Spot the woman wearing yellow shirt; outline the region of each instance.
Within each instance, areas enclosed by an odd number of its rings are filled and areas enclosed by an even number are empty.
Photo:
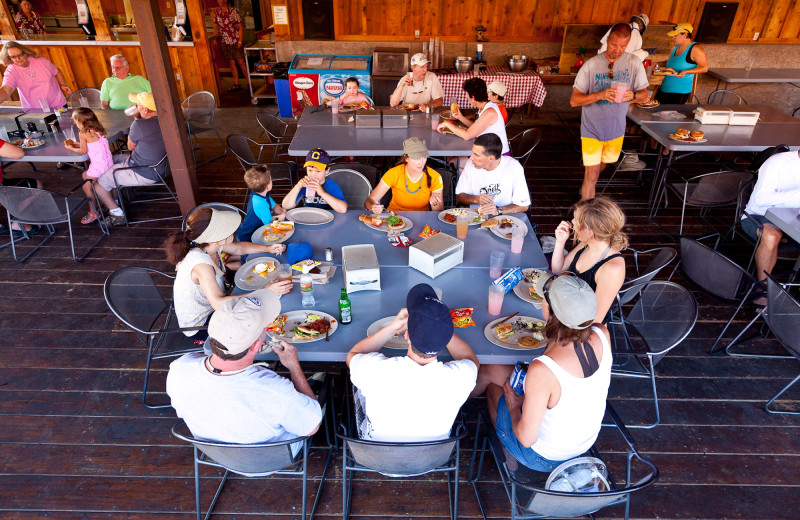
[[[440,211],[444,209],[443,196],[443,184],[440,174],[425,165],[429,154],[424,139],[413,137],[405,140],[403,144],[404,152],[402,163],[387,171],[365,202],[365,208],[377,215],[383,212],[384,208],[380,201],[390,188],[392,192],[392,198],[388,208],[389,211],[425,211],[429,210]]]

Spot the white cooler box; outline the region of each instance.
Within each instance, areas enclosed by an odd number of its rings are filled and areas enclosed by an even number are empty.
[[[433,278],[443,273],[453,267],[463,262],[464,242],[445,233],[441,232],[409,247],[409,266]]]
[[[374,245],[370,244],[342,246],[342,267],[345,286],[347,292],[349,293],[367,290],[381,290],[380,281],[380,270]]]

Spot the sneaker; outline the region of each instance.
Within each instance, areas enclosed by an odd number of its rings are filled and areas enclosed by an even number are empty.
[[[119,216],[114,215],[110,213],[104,220],[105,226],[122,226],[127,225],[127,221],[125,215]]]
[[[32,226],[32,228],[26,231],[28,237],[36,235],[41,232],[41,226]],[[12,238],[25,238],[25,234],[20,230],[12,230]]]

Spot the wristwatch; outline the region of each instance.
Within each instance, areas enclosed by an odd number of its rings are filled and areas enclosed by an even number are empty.
[[[503,207],[496,207],[498,212],[498,216],[503,214]]]

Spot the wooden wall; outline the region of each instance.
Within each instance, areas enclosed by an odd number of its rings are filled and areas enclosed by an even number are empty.
[[[475,41],[475,26],[483,25],[487,28],[486,37],[492,41],[558,42],[562,40],[564,23],[611,23],[628,20],[633,14],[646,13],[652,22],[676,23],[686,21],[698,26],[706,0],[452,0],[332,0],[334,7],[334,28],[337,40],[358,40],[371,39],[407,41],[414,39],[414,30],[420,30],[422,40],[436,36],[449,41]],[[759,43],[800,43],[800,0],[739,0],[739,7],[729,38],[730,43],[751,43],[754,33],[760,33]],[[286,40],[303,38],[301,0],[269,0],[272,5],[288,5],[290,25],[276,27],[276,38]]]

